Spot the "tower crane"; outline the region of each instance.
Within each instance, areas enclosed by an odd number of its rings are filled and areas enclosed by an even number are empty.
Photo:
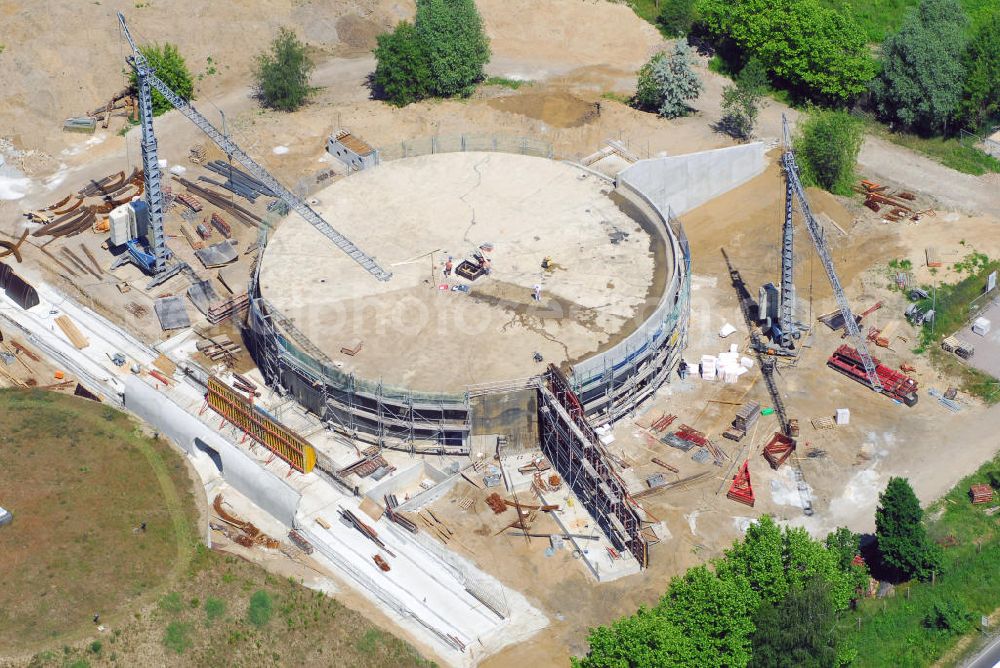
[[[227,136],[220,132],[187,101],[172,91],[156,74],[154,69],[140,51],[129,30],[123,13],[117,12],[120,28],[132,51],[126,59],[137,78],[142,137],[141,142],[149,229],[151,233],[150,253],[145,254],[129,245],[130,259],[155,276],[154,285],[162,282],[185,266],[180,264],[168,269],[166,264],[171,252],[166,248],[163,224],[163,207],[156,139],[154,135],[151,92],[154,88],[174,107],[198,127],[227,154],[243,165],[249,173],[263,183],[292,210],[296,212],[378,280],[387,281],[392,275],[346,237],[337,231],[301,199],[278,182],[271,174],[255,161]]]
[[[783,130],[785,138],[785,150],[781,158],[787,181],[787,189],[794,193],[802,214],[806,228],[818,254],[831,284],[836,301],[845,323],[844,327],[851,338],[863,367],[870,387],[877,392],[883,392],[883,387],[876,369],[876,364],[868,350],[865,338],[862,334],[836,272],[831,254],[825,240],[824,230],[812,214],[805,192],[799,177],[799,172],[791,146],[789,128],[787,120],[783,115]],[[789,205],[786,201],[786,219]]]

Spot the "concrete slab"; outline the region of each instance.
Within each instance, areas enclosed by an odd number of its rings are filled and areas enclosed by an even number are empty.
[[[274,234],[262,258],[261,293],[347,372],[421,391],[461,391],[468,385],[529,376],[544,368],[532,355],[539,351],[546,362],[573,362],[608,347],[639,323],[654,283],[654,253],[650,235],[609,197],[612,186],[604,180],[572,165],[535,157],[498,153],[452,153],[394,161],[340,181],[317,194],[319,210],[330,223],[395,274],[390,282],[378,283],[313,228],[293,215]],[[456,268],[482,246],[491,247],[492,274],[471,281],[443,274],[443,265],[450,255]],[[360,339],[364,348],[354,357],[340,352]],[[553,267],[547,272],[541,266],[544,257],[552,257]],[[541,301],[532,299],[534,285],[541,285]],[[468,293],[450,289],[461,285]]]

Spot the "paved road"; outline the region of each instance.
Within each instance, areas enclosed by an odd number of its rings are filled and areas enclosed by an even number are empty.
[[[1000,665],[1000,636],[993,639],[987,647],[974,658],[965,664],[965,668],[995,668]]]

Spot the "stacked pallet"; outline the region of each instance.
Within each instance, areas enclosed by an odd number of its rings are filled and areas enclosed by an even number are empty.
[[[970,489],[970,496],[974,505],[990,503],[993,498],[993,490],[991,486],[987,484],[973,484]]]
[[[739,442],[754,425],[760,414],[760,404],[755,401],[751,401],[743,405],[731,424],[731,427],[723,433],[723,437]]]
[[[212,324],[217,324],[230,317],[240,313],[247,309],[249,305],[249,299],[247,293],[234,296],[230,299],[213,304],[209,309],[206,315],[208,322]]]
[[[193,195],[185,193],[178,193],[175,197],[175,199],[183,204],[194,212],[199,212],[203,209],[201,202]]]

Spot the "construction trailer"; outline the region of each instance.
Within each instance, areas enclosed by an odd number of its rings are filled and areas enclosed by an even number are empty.
[[[637,503],[631,496],[624,481],[614,472],[611,461],[586,417],[583,405],[571,388],[568,380],[556,366],[550,365],[539,388],[539,423],[542,451],[555,469],[562,477],[614,547],[620,553],[629,552],[643,569],[648,566],[649,546],[655,539],[642,517]]]

